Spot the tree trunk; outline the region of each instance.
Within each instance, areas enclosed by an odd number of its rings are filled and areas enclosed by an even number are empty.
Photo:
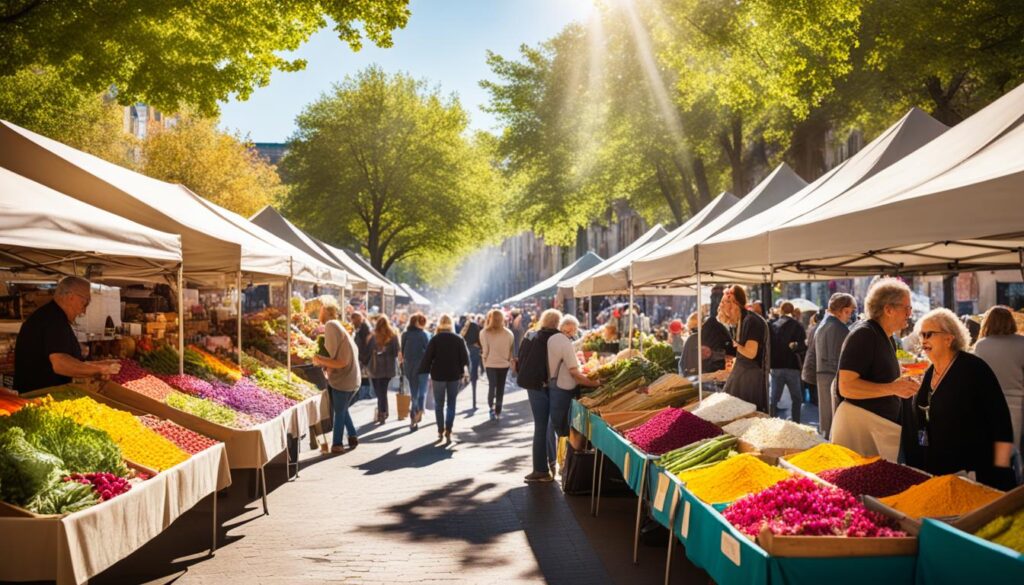
[[[794,128],[788,157],[793,161],[796,173],[805,178],[812,181],[818,178],[827,170],[824,155],[826,144],[826,137],[829,127],[828,119],[815,112]]]
[[[699,205],[701,209],[711,202],[713,197],[708,182],[705,165],[701,156],[693,156],[691,164],[698,193]]]
[[[667,173],[659,162],[655,162],[656,175],[661,193],[666,200],[672,213],[676,225],[681,225],[684,219],[682,208]]]
[[[588,231],[586,226],[578,226],[577,230],[575,247],[576,251],[576,258],[579,258],[586,254],[588,250]]]
[[[733,194],[741,198],[747,191],[747,180],[743,157],[743,144],[742,119],[737,116],[732,120],[730,129],[722,131],[719,135],[719,140],[731,169]]]
[[[934,105],[932,116],[948,126],[953,126],[964,120],[962,115],[957,112],[953,104],[953,100],[966,78],[966,72],[961,72],[953,76],[948,87],[943,89],[941,80],[935,76],[930,76],[925,79],[925,88]]]

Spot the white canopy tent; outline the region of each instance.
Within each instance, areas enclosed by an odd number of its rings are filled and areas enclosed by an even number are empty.
[[[642,285],[662,285],[679,281],[696,273],[696,246],[710,238],[778,204],[803,188],[808,184],[783,162],[767,177],[737,203],[702,227],[687,234],[660,241],[658,247],[650,251],[643,257],[632,262],[629,269],[632,283]]]
[[[572,289],[573,295],[577,297],[593,296],[595,276],[608,269],[615,267],[616,263],[644,245],[657,240],[668,234],[662,225],[658,224],[652,228],[614,255],[593,267],[558,283],[558,287]]]
[[[419,306],[429,306],[433,303],[406,283],[400,283],[397,285],[406,292],[410,299],[411,304]]]
[[[340,271],[346,274],[346,283],[353,285],[365,285],[366,279],[340,263],[320,246],[319,242],[294,225],[272,206],[266,206],[248,220],[254,225],[287,242],[304,253],[314,258],[321,263],[331,267],[332,271],[336,272]]]
[[[154,179],[119,166],[4,121],[0,121],[0,165],[15,172],[88,204],[159,231],[181,234],[184,273],[194,279],[222,279],[227,275],[242,271],[288,278],[291,274],[290,257],[287,252],[278,250],[235,226],[208,208],[198,196],[179,186]]]
[[[860,184],[941,135],[947,127],[919,109],[913,108],[897,122],[854,155],[797,193],[765,211],[743,221],[699,244],[700,270],[715,279],[736,282],[763,282],[771,280],[800,279],[804,276],[791,272],[774,274],[771,265],[771,250],[770,231],[826,205],[847,191]]]
[[[88,268],[92,279],[109,278],[123,280],[163,280],[174,273],[182,258],[180,237],[148,228],[74,199],[0,167],[0,274],[15,277],[34,277],[56,275],[84,275]]]
[[[1014,266],[1024,270],[1024,123],[1024,85],[1020,86],[932,141],[824,206],[769,232],[771,263],[813,273],[844,275],[890,273],[941,273]]]
[[[706,225],[731,208],[741,200],[729,192],[723,192],[683,224],[660,238],[649,241],[617,259],[614,263],[608,264],[592,276],[590,285],[591,295],[615,295],[628,294],[630,290],[629,268],[632,262],[663,246],[666,242],[680,239]],[[642,295],[690,295],[695,294],[693,287],[656,287],[634,287],[632,293]]]
[[[518,294],[501,301],[502,305],[518,303],[531,298],[541,296],[554,296],[557,292],[559,283],[580,273],[602,262],[602,258],[593,252],[589,250],[586,254],[556,273]]]

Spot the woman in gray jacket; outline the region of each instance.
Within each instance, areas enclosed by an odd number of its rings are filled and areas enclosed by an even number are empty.
[[[400,350],[400,344],[398,334],[391,326],[387,316],[381,315],[378,319],[374,329],[374,333],[370,338],[368,347],[370,355],[369,366],[369,376],[378,401],[378,405],[375,420],[376,424],[383,424],[389,416],[387,390],[390,382],[397,374],[397,363]]]

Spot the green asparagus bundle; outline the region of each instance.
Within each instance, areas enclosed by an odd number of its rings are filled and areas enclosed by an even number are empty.
[[[658,464],[674,475],[689,470],[717,463],[729,457],[730,453],[737,443],[738,439],[730,435],[723,435],[668,452],[659,458]]]

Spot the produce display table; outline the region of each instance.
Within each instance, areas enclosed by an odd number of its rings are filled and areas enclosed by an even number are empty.
[[[570,423],[573,429],[585,436],[590,437],[590,419],[592,415],[591,411],[581,404],[578,400],[574,399],[571,404],[570,417]]]
[[[226,449],[223,444],[218,444],[195,455],[181,463],[133,486],[128,492],[79,512],[63,516],[27,517],[0,517],[0,580],[21,581],[55,581],[60,585],[78,585],[98,574],[141,547],[164,530],[176,519],[205,497],[213,494],[213,534],[212,553],[216,544],[216,491],[230,485],[231,478]]]
[[[916,583],[922,584],[1005,583],[1024,583],[1024,555],[960,530],[946,523],[925,518],[919,536],[919,551],[917,559]]]

